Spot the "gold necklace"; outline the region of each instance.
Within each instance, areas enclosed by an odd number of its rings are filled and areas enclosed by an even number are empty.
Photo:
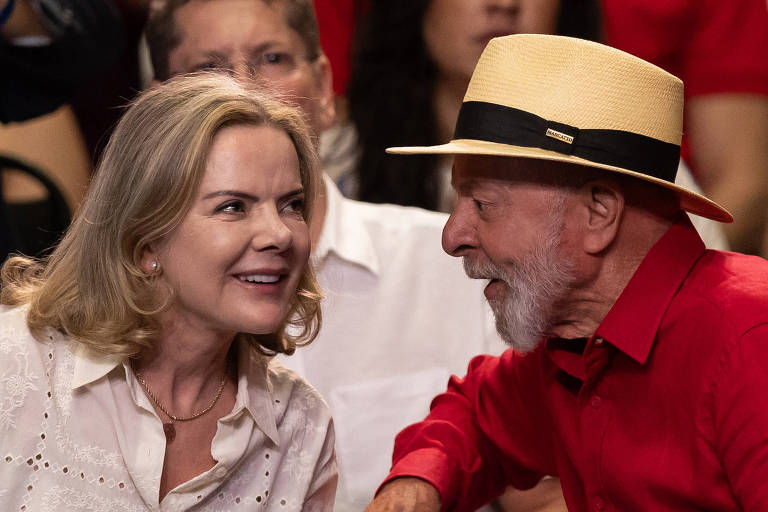
[[[140,371],[133,369],[136,377],[141,386],[155,405],[172,421],[163,423],[163,428],[166,438],[168,444],[172,443],[176,436],[176,431],[173,422],[181,422],[193,420],[207,413],[215,406],[222,394],[226,382],[228,366],[227,366],[215,396],[210,404],[202,410],[189,416],[184,417],[175,415],[169,412],[161,403],[153,392],[149,388]]]

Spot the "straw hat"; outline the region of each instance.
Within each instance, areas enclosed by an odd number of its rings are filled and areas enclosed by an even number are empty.
[[[389,153],[410,154],[467,154],[521,157],[568,162],[630,175],[659,185],[677,192],[682,210],[722,222],[732,222],[732,217],[726,209],[706,197],[674,184],[679,158],[682,131],[683,93],[682,81],[652,64],[619,50],[593,42],[568,37],[534,34],[519,34],[492,39],[485,49],[473,73],[457,122],[454,138],[447,144],[424,147],[397,147],[387,149]]]

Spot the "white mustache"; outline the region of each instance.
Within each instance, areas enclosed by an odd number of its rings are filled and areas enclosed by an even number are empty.
[[[494,264],[489,262],[480,263],[470,260],[466,255],[463,259],[463,264],[464,270],[468,277],[474,279],[489,279],[508,280],[505,272]]]

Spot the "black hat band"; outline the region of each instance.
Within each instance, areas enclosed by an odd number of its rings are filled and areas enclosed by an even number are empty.
[[[582,129],[545,119],[529,112],[497,104],[475,101],[467,101],[462,105],[457,122],[454,139],[470,139],[518,146],[539,148],[581,158],[593,162],[633,171],[674,183],[680,155],[680,146],[643,135],[619,130],[597,129]]]

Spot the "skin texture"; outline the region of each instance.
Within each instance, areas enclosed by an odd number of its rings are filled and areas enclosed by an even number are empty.
[[[440,497],[436,489],[430,484],[418,478],[398,478],[387,484],[381,491],[373,503],[366,508],[364,512],[407,512],[411,511],[430,512],[440,512]]]
[[[304,202],[298,160],[290,138],[274,127],[244,125],[224,128],[215,137],[195,203],[180,226],[156,247],[157,259],[163,270],[162,279],[176,291],[173,314],[189,324],[196,323],[198,328],[228,336],[237,332],[270,333],[281,322],[287,312],[287,305],[296,287],[309,252],[308,228],[299,209]],[[278,273],[281,278],[275,290],[254,290],[233,275]]]
[[[458,196],[454,210],[443,231],[443,249],[452,256],[464,256],[480,263],[490,261],[514,273],[517,261],[528,256],[539,241],[541,233],[547,232],[551,221],[550,204],[557,192],[553,187],[533,181],[514,181],[504,177],[494,165],[495,158],[478,158],[470,171],[465,157],[458,156],[455,163],[453,183]],[[486,298],[493,300],[502,300],[505,292],[504,288],[491,283],[485,291]],[[482,251],[473,252],[470,248],[482,247]]]
[[[148,386],[169,411],[182,416],[201,410],[209,404],[227,368],[227,354],[237,332],[262,333],[274,332],[285,317],[309,253],[309,233],[301,211],[303,195],[297,155],[289,138],[284,132],[268,126],[235,125],[221,130],[215,137],[194,204],[179,227],[146,251],[142,264],[148,273],[152,272],[152,261],[159,264],[159,278],[175,292],[171,305],[160,317],[161,335],[151,350],[142,353],[135,366],[143,374]],[[160,492],[161,498],[177,485],[209,469],[215,464],[209,450],[189,450],[189,446],[210,446],[217,429],[216,421],[233,409],[236,387],[233,370],[229,368],[230,375],[222,397],[210,412],[193,421],[176,424],[177,440],[167,445]],[[245,284],[237,277],[242,274],[270,274],[280,274],[280,281],[271,285]],[[155,410],[164,422],[168,418],[159,410]]]
[[[171,75],[205,69],[223,69],[260,79],[263,84],[296,104],[305,112],[313,133],[318,134],[333,122],[334,110],[330,65],[324,54],[314,61],[306,60],[307,52],[299,35],[285,23],[283,2],[277,1],[269,4],[256,0],[225,0],[209,1],[193,0],[176,11],[175,24],[181,35],[181,43],[168,55]]]

